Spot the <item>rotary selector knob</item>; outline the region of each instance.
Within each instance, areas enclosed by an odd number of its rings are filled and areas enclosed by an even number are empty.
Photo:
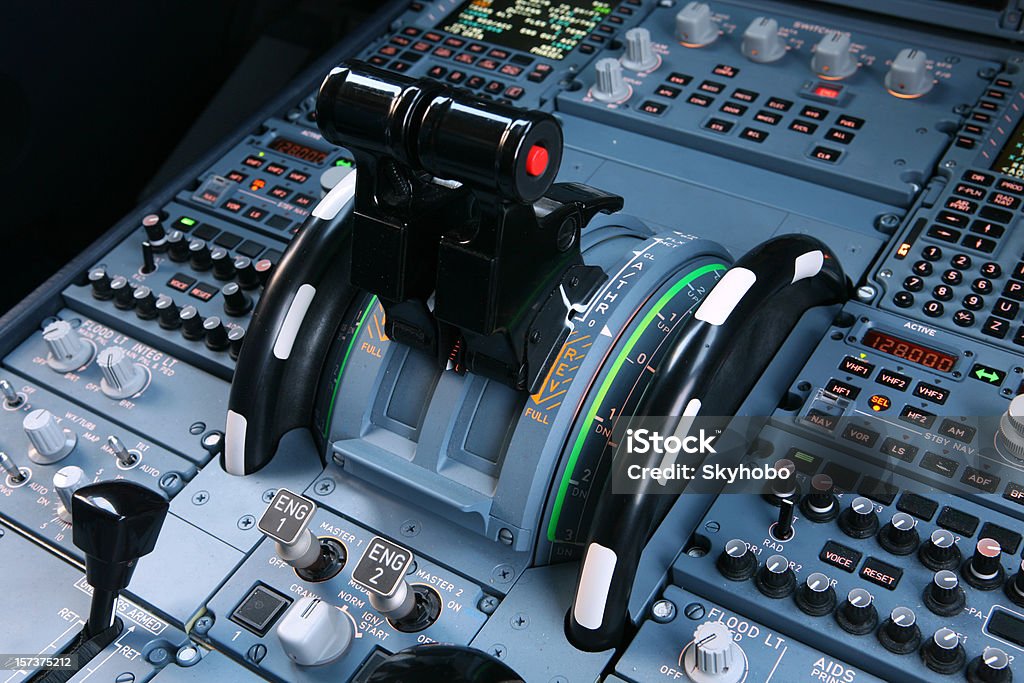
[[[920,645],[921,637],[920,629],[917,624],[916,614],[908,607],[900,606],[893,609],[890,616],[878,631],[878,638],[881,644],[888,650],[897,654],[908,654],[917,650]]]
[[[801,510],[806,518],[813,522],[822,523],[833,520],[839,513],[839,503],[833,492],[834,486],[832,478],[826,474],[817,474],[812,478],[809,493],[801,499],[800,504]]]
[[[896,555],[907,555],[917,550],[919,543],[919,535],[916,529],[917,523],[915,518],[905,512],[898,512],[893,515],[890,522],[883,527],[878,536],[879,543],[883,548]]]
[[[130,397],[140,392],[146,385],[148,378],[147,373],[143,367],[133,361],[122,347],[115,346],[104,349],[97,357],[97,363],[103,374],[101,382],[101,389],[108,398],[118,400]]]
[[[244,293],[239,284],[235,282],[231,282],[221,287],[221,292],[224,302],[223,306],[226,313],[231,316],[236,317],[243,316],[251,310],[253,306],[252,299]]]
[[[330,663],[344,655],[351,646],[355,633],[352,621],[339,609],[323,601],[319,597],[307,596],[296,601],[282,619],[277,628],[277,636],[287,656],[295,663],[302,666],[318,666]]]
[[[963,566],[962,575],[969,585],[980,590],[993,590],[1003,583],[1005,576],[1005,572],[1001,564],[1002,548],[997,540],[990,538],[980,538],[977,543],[974,554]]]
[[[884,79],[886,88],[891,94],[904,98],[917,98],[927,93],[932,89],[934,82],[931,72],[927,68],[927,56],[924,51],[910,48],[900,51],[892,63]]]
[[[935,631],[932,637],[925,646],[922,653],[924,662],[928,668],[941,674],[952,674],[962,670],[966,662],[966,655],[957,632],[948,627],[942,627]]]
[[[954,534],[946,529],[936,529],[922,546],[919,551],[919,559],[925,566],[934,571],[945,569],[952,569],[960,565],[961,555],[959,549],[956,545]]]
[[[743,34],[741,48],[742,54],[748,59],[756,63],[771,63],[780,59],[786,54],[786,46],[784,40],[778,33],[779,29],[778,23],[774,18],[758,17],[752,21]]]
[[[1010,668],[1010,659],[1006,652],[999,648],[993,647],[986,647],[980,656],[976,657],[967,667],[967,680],[971,683],[1010,683],[1012,679],[1012,672]]]
[[[131,310],[134,306],[134,286],[123,276],[116,276],[111,281],[110,288],[113,293],[114,305],[121,310]]]
[[[72,500],[76,490],[87,483],[85,472],[78,466],[71,465],[62,468],[54,474],[52,482],[60,503],[58,510],[58,515],[64,522],[72,523]]]
[[[795,574],[790,566],[789,560],[781,554],[776,554],[769,557],[755,577],[755,584],[761,593],[768,597],[777,599],[785,597],[793,593],[796,582]]]
[[[92,290],[93,297],[102,301],[108,301],[114,297],[110,287],[111,279],[104,268],[100,267],[91,270],[88,274],[87,278]]]
[[[851,51],[851,40],[849,34],[836,31],[830,33],[821,39],[815,49],[812,61],[812,69],[819,77],[829,80],[840,80],[853,74],[856,70],[858,65]]]
[[[698,626],[693,635],[693,642],[684,652],[684,669],[692,680],[698,683],[737,683],[746,673],[746,657],[739,645],[735,642],[733,634],[723,622],[709,621]]]
[[[1013,602],[1019,606],[1024,607],[1024,560],[1022,560],[1017,571],[1010,580],[1006,583],[1005,590],[1007,597]]]
[[[996,440],[996,445],[1003,454],[1011,456],[1019,460],[1024,460],[1024,393],[1015,397],[1010,403],[1008,409],[1001,418]]]
[[[746,543],[740,539],[731,539],[726,544],[717,560],[717,566],[722,575],[733,581],[741,581],[749,579],[755,572],[757,568],[757,559]]]
[[[823,616],[832,612],[836,605],[837,600],[834,589],[828,576],[820,572],[812,572],[796,594],[796,603],[800,610],[811,616]]]
[[[188,244],[189,261],[193,269],[200,271],[206,271],[211,269],[212,265],[211,252],[210,248],[204,240],[194,239]]]
[[[639,27],[628,30],[624,35],[626,43],[626,51],[621,61],[622,66],[627,69],[640,72],[650,72],[659,66],[661,60],[653,49],[649,29]]]
[[[873,597],[870,592],[862,588],[854,588],[849,593],[843,604],[836,612],[836,621],[843,630],[855,635],[864,635],[873,631],[878,623],[878,614],[873,602]]]
[[[842,512],[839,518],[839,526],[844,533],[852,538],[863,539],[874,535],[878,529],[878,519],[873,502],[868,498],[861,496],[854,499],[849,507]]]
[[[77,435],[69,429],[62,428],[52,413],[45,409],[38,409],[29,413],[23,420],[23,428],[31,444],[28,453],[30,459],[38,464],[45,465],[53,464],[63,459],[75,448],[77,441]]]
[[[177,329],[181,324],[179,317],[179,310],[173,299],[169,295],[161,294],[157,299],[154,306],[158,316],[158,321],[161,328],[169,330]]]
[[[597,61],[595,65],[596,82],[590,93],[593,98],[599,101],[607,103],[621,103],[628,99],[632,93],[631,88],[625,83],[622,72],[622,67],[619,61],[613,58],[604,58]]]
[[[719,30],[717,23],[713,20],[709,4],[700,2],[690,2],[677,13],[675,20],[675,28],[676,36],[684,46],[696,48],[705,46],[712,43],[718,38]]]
[[[87,364],[92,358],[95,350],[93,346],[83,338],[68,321],[58,320],[46,326],[43,331],[43,338],[50,352],[46,362],[51,369],[60,372],[68,372],[79,368]]]
[[[936,572],[924,595],[924,602],[930,611],[941,616],[952,616],[958,614],[964,609],[966,602],[966,596],[957,576],[952,570],[941,570]]]
[[[189,260],[189,242],[181,231],[176,230],[172,230],[168,235],[166,239],[168,255],[171,260],[175,262],[184,262]]]
[[[140,286],[135,289],[133,296],[135,303],[135,310],[136,314],[140,319],[147,320],[151,320],[157,318],[156,297],[148,286]]]
[[[216,279],[223,281],[227,281],[233,279],[236,273],[235,269],[234,260],[227,250],[222,247],[215,247],[210,253],[213,274]]]

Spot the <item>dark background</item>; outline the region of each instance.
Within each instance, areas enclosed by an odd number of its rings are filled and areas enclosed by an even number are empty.
[[[382,3],[365,0],[141,0],[82,2],[50,0],[7,0],[0,12],[0,316],[133,208],[149,191],[157,189],[232,131],[303,68],[351,32]]]

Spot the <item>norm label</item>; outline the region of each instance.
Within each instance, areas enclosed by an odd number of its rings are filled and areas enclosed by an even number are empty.
[[[261,532],[282,544],[289,545],[295,542],[306,528],[317,507],[314,502],[300,495],[283,488],[278,490],[270,504],[258,522],[258,527]]]
[[[413,560],[413,555],[410,551],[380,537],[373,537],[352,573],[353,581],[370,591],[385,596],[392,596],[401,584]]]

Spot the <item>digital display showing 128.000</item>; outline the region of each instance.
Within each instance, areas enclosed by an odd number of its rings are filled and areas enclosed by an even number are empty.
[[[951,370],[958,359],[956,356],[900,338],[894,336],[872,328],[864,334],[862,341],[864,345],[879,351],[940,372],[947,372]]]
[[[441,24],[444,31],[470,39],[519,50],[550,59],[561,60],[592,32],[615,7],[620,0],[470,0],[462,5]]]

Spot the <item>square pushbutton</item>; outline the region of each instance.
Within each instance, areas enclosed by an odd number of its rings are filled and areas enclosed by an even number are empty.
[[[873,557],[868,557],[861,569],[860,574],[861,578],[891,591],[896,589],[902,576],[902,569]]]
[[[253,587],[249,593],[234,610],[230,615],[230,619],[256,634],[260,636],[265,635],[292,600],[263,584],[259,583]]]

